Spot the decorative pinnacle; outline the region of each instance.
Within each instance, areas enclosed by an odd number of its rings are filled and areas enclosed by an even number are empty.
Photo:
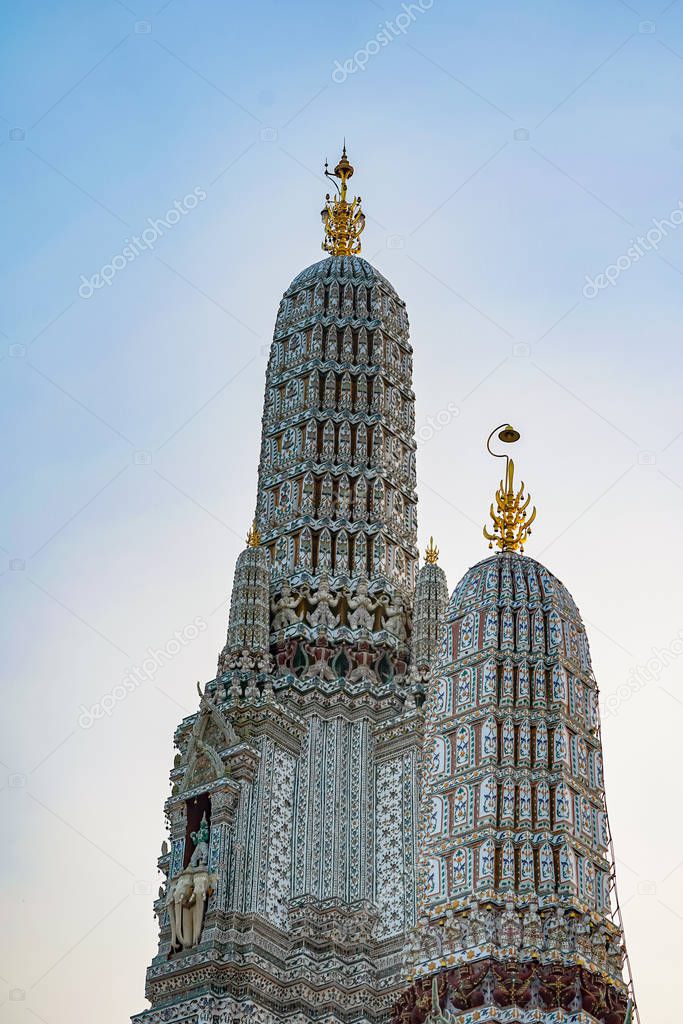
[[[432,565],[437,564],[439,555],[439,549],[434,544],[433,536],[432,538],[430,535],[429,544],[425,551],[425,563]]]
[[[348,159],[344,142],[342,155],[333,172],[330,172],[326,161],[324,175],[332,181],[337,191],[337,195],[332,197],[327,193],[325,206],[321,212],[321,216],[325,231],[322,249],[333,255],[358,255],[361,251],[360,236],[365,228],[365,216],[361,210],[361,197],[355,197],[351,201],[347,200],[348,181],[355,171]]]
[[[535,505],[529,515],[527,511],[531,501],[530,495],[525,494],[523,481],[515,492],[514,475],[514,462],[507,455],[494,453],[489,446],[496,431],[500,440],[506,443],[514,443],[520,438],[519,432],[509,424],[503,424],[490,433],[487,443],[487,449],[493,457],[506,459],[505,479],[501,481],[495,495],[495,508],[492,502],[489,510],[494,529],[491,533],[484,525],[483,534],[489,542],[489,549],[496,545],[500,551],[524,551],[524,545],[531,532],[530,528],[536,517]]]
[[[435,974],[432,978],[431,993],[431,1008],[425,1019],[425,1024],[450,1024],[453,1019],[452,1015],[447,1010],[441,1010],[439,996],[438,981],[439,975]]]
[[[261,536],[256,524],[256,520],[255,519],[247,535],[246,540],[247,546],[254,548],[259,546],[261,542]]]

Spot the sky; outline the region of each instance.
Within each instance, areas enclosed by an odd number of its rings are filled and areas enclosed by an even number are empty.
[[[0,531],[0,583],[4,626],[0,812],[8,835],[0,856],[1,891],[6,923],[0,939],[0,1012],[8,1024],[72,1022],[75,1004],[100,1024],[119,1023],[144,1008],[144,972],[157,946],[152,904],[175,725],[197,706],[196,681],[212,679],[225,635],[233,568],[254,510],[265,367],[279,297],[297,272],[321,258],[322,164],[337,159],[344,136],[367,217],[362,251],[407,302],[415,364],[420,545],[433,533],[452,589],[468,567],[489,553],[480,533],[499,471],[483,447],[490,429],[509,420],[522,432],[516,462],[539,510],[528,551],[567,584],[586,620],[602,702],[607,791],[626,934],[643,1022],[674,1021],[674,987],[683,954],[683,827],[677,786],[683,721],[683,621],[676,525],[683,511],[683,427],[680,324],[683,265],[683,4],[678,0],[533,3],[366,0],[232,4],[211,0],[48,2],[2,5],[0,135],[3,213],[0,336],[3,507]],[[87,713],[133,670],[142,681],[97,721]]]

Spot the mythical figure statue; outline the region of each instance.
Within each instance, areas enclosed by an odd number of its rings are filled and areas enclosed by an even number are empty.
[[[350,628],[372,630],[374,623],[374,612],[380,603],[369,595],[367,579],[362,578],[358,581],[356,593],[348,598],[348,606],[350,610],[348,622]]]
[[[575,941],[577,950],[584,958],[590,958],[591,954],[591,940],[590,917],[588,914],[582,914],[577,920],[575,926]]]
[[[208,823],[206,817],[206,813],[204,813],[197,831],[191,833],[191,838],[195,846],[190,862],[190,867],[195,868],[208,865],[209,848],[208,845],[210,832]]]
[[[618,973],[622,972],[625,956],[624,949],[622,943],[617,935],[612,934],[608,934],[607,943],[607,957],[608,961],[614,970]]]
[[[414,927],[406,936],[402,951],[401,962],[404,965],[413,965],[425,958],[425,954],[422,943],[421,927]]]
[[[355,666],[348,674],[348,680],[353,683],[363,681],[367,681],[371,683],[378,683],[378,677],[372,666],[377,660],[378,656],[376,651],[372,650],[369,644],[361,641],[353,652],[353,657],[355,661]]]
[[[472,900],[468,918],[468,927],[467,932],[468,946],[478,946],[483,944],[487,939],[487,934],[486,923],[478,901],[476,898]]]
[[[566,948],[567,934],[567,922],[564,915],[564,911],[561,907],[557,907],[554,914],[549,916],[545,923],[546,927],[546,945],[549,950],[561,952]]]
[[[268,652],[264,653],[258,653],[255,655],[256,661],[255,667],[258,672],[267,673],[272,673],[274,662],[272,655]]]
[[[461,950],[465,945],[465,936],[466,930],[465,925],[465,921],[462,915],[457,914],[450,908],[446,913],[444,923],[444,930],[446,934],[449,948],[452,950]]]
[[[271,610],[273,614],[272,627],[274,631],[284,629],[293,624],[297,621],[296,609],[300,600],[299,595],[293,592],[288,582],[282,583],[281,595],[278,600],[273,599],[271,602]]]
[[[444,951],[444,934],[441,928],[430,922],[428,918],[423,918],[420,926],[422,942],[424,950],[431,956],[441,956]]]
[[[487,942],[491,943],[495,943],[497,938],[497,929],[496,914],[493,906],[489,905],[484,907],[482,911],[482,919],[484,924],[486,939]]]
[[[606,930],[603,925],[599,925],[593,932],[591,937],[592,955],[593,959],[600,963],[604,961],[606,952],[607,936]]]
[[[512,901],[508,901],[498,923],[498,941],[501,946],[519,948],[522,938],[522,928],[517,910],[516,910]]]
[[[339,616],[333,614],[332,609],[338,606],[340,599],[340,595],[333,595],[329,587],[329,580],[327,574],[323,574],[320,578],[317,590],[314,594],[309,592],[308,599],[313,608],[308,614],[309,623],[315,627],[325,627],[331,629],[335,628],[339,623]]]
[[[523,919],[524,933],[524,943],[525,947],[533,949],[541,949],[543,946],[543,923],[540,915],[538,911],[538,905],[537,901],[533,901],[530,905],[525,914]]]
[[[330,660],[335,653],[335,649],[327,644],[324,640],[303,645],[307,654],[314,660],[305,670],[303,674],[303,678],[317,678],[325,680],[335,680],[337,676],[330,664]]]
[[[380,602],[385,605],[385,614],[386,618],[383,627],[386,631],[391,633],[397,637],[402,641],[406,639],[405,614],[403,601],[400,595],[396,595],[393,601],[386,595],[383,595]]]
[[[255,659],[254,653],[244,648],[236,659],[236,667],[242,671],[250,671],[254,669]]]

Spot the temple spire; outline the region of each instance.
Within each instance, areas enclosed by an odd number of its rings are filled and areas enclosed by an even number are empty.
[[[484,526],[483,535],[489,542],[489,548],[493,548],[494,544],[503,552],[523,552],[526,541],[531,532],[530,528],[536,516],[535,505],[529,515],[527,511],[532,498],[524,491],[524,481],[515,491],[514,474],[514,462],[506,454],[494,453],[489,445],[495,433],[503,443],[515,443],[520,437],[519,432],[509,424],[502,424],[491,432],[487,441],[487,449],[492,456],[506,459],[506,467],[505,476],[495,494],[495,507],[492,501],[490,508],[490,515],[493,525],[493,533]]]
[[[329,171],[326,161],[324,175],[333,182],[338,194],[332,197],[329,192],[326,196],[326,203],[320,215],[326,232],[321,247],[333,256],[348,255],[358,255],[361,251],[360,237],[365,226],[365,216],[362,211],[360,196],[347,201],[348,183],[355,170],[348,160],[344,139],[343,152],[333,172]]]

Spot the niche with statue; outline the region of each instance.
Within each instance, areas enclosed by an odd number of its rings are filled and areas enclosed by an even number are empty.
[[[166,891],[166,904],[171,932],[171,953],[197,946],[200,942],[208,900],[214,889],[215,879],[209,869],[209,851],[211,804],[207,793],[187,802],[187,820],[188,840],[185,845],[185,863],[181,872],[174,878],[168,880]]]

